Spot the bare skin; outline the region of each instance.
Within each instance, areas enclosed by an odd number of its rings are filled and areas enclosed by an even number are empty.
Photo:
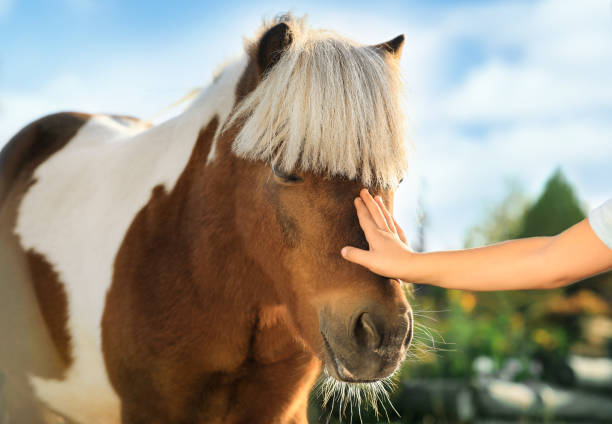
[[[450,289],[482,291],[541,289],[551,289],[565,286],[590,276],[612,269],[612,251],[594,233],[587,219],[583,220],[556,236],[511,240],[483,247],[463,250],[418,253],[411,251],[402,230],[379,196],[373,197],[364,188],[355,202],[358,218],[369,245],[369,251],[349,246],[344,247],[340,253],[345,259],[363,266],[380,275],[422,284],[431,284]]]

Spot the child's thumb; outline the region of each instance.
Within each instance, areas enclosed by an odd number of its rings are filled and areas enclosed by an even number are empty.
[[[347,260],[358,264],[367,267],[369,262],[369,251],[349,246],[344,246],[341,251],[342,256]]]

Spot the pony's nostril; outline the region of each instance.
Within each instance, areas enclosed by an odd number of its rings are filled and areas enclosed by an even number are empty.
[[[370,314],[366,312],[361,314],[359,318],[356,321],[354,331],[354,336],[358,346],[365,349],[370,350],[376,349],[380,346],[382,339]]]

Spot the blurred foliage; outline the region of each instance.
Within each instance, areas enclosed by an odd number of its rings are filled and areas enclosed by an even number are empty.
[[[416,322],[420,321],[415,333],[415,349],[419,351],[419,360],[405,368],[402,378],[425,377],[468,378],[474,375],[475,358],[484,357],[492,359],[491,372],[515,381],[541,377],[549,381],[566,382],[563,364],[573,346],[581,340],[581,318],[587,315],[610,314],[610,303],[601,294],[579,284],[573,287],[555,290],[477,293],[422,287],[416,289]],[[509,181],[507,194],[500,203],[489,208],[486,218],[467,232],[466,247],[473,247],[515,238],[551,235],[557,234],[586,217],[576,194],[559,168],[549,178],[542,193],[534,202],[530,202],[517,182]],[[595,277],[595,284],[604,284],[610,288],[610,275]],[[429,318],[438,322],[427,322]],[[533,367],[534,362],[542,365]]]

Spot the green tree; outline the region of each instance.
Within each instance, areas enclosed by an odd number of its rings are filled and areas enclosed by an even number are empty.
[[[527,209],[522,220],[522,228],[513,237],[518,238],[537,236],[551,236],[559,233],[585,218],[585,214],[581,208],[579,202],[571,185],[570,185],[559,167],[548,180],[542,193],[535,203]]]

